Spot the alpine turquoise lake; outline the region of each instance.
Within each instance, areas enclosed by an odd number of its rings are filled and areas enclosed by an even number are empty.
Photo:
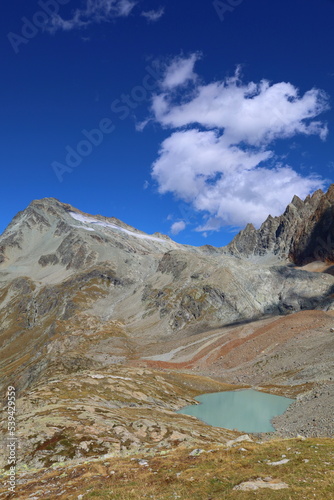
[[[252,389],[241,390],[206,394],[194,398],[202,404],[196,405],[189,405],[179,410],[178,413],[194,416],[208,424],[213,426],[253,433],[264,432],[272,432],[275,430],[271,422],[272,418],[285,412],[288,407],[295,400],[287,398],[257,391]]]

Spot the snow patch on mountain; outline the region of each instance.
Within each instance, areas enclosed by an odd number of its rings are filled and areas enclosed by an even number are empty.
[[[85,224],[93,224],[97,226],[101,226],[108,229],[114,229],[130,235],[139,238],[153,241],[157,241],[161,243],[167,243],[163,239],[143,234],[139,234],[134,232],[110,223],[104,222],[94,218],[85,216],[74,212],[69,212],[72,218]]]

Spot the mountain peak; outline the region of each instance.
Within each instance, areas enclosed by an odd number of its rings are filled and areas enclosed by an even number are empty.
[[[297,195],[294,195],[293,200],[292,198],[291,204],[295,206],[297,208],[303,208],[301,207],[305,204],[304,203]]]
[[[120,252],[114,249],[123,249],[132,254],[143,255],[150,253],[163,253],[180,246],[167,237],[159,234],[149,235],[113,217],[106,217],[99,215],[90,215],[79,210],[69,204],[63,203],[54,198],[44,198],[39,200],[33,200],[26,209],[18,213],[0,237],[0,272],[12,273],[19,275],[23,274],[34,279],[43,279],[47,276],[53,275],[55,280],[61,280],[75,270],[85,269],[93,264],[98,264],[107,260],[112,253],[115,259]]]
[[[242,255],[246,257],[255,256],[275,255],[283,260],[290,260],[299,266],[315,260],[334,261],[334,207],[334,184],[332,184],[326,193],[319,189],[312,194],[307,196],[303,202],[296,194],[281,216],[275,217],[269,216],[258,230],[251,229],[251,225],[247,225],[245,229],[239,233],[227,247],[228,251],[234,255]]]

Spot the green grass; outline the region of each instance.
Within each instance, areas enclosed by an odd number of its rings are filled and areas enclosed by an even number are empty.
[[[334,458],[333,439],[319,439],[300,440],[296,439],[271,441],[261,444],[244,442],[231,449],[214,446],[196,457],[189,457],[190,449],[178,449],[154,455],[133,455],[127,458],[113,458],[96,460],[77,465],[73,465],[41,471],[32,475],[19,489],[17,498],[25,499],[40,489],[52,489],[43,498],[55,498],[73,500],[83,494],[83,499],[120,500],[138,500],[145,499],[168,500],[172,499],[193,500],[231,499],[240,500],[262,499],[287,500],[303,499],[334,500]],[[251,479],[268,477],[289,484],[289,489],[275,491],[268,489],[246,492],[233,490],[234,486]],[[290,461],[284,465],[272,466],[267,462],[280,460],[284,454]],[[148,466],[139,466],[138,459],[147,459]],[[58,495],[61,491],[65,493]]]

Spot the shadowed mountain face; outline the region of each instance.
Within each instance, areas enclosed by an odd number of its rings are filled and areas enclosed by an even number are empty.
[[[306,382],[320,378],[329,379],[332,339],[322,331],[324,324],[328,331],[334,302],[334,277],[329,273],[311,272],[293,267],[287,257],[298,263],[308,262],[315,258],[331,259],[330,251],[317,255],[317,243],[327,230],[332,234],[331,198],[334,193],[332,189],[326,196],[318,192],[303,202],[295,198],[282,217],[267,220],[258,232],[249,225],[228,247],[219,249],[207,246],[197,248],[178,244],[162,234],[148,235],[113,218],[89,215],[51,198],[35,201],[16,216],[0,238],[0,368],[3,387],[14,384],[20,395],[22,436],[26,439],[22,452],[27,461],[40,466],[75,457],[87,456],[144,445],[180,443],[192,436],[194,425],[184,416],[172,417],[170,412],[190,401],[194,393],[194,386],[204,390],[218,389],[201,376],[213,374],[222,380],[260,383],[280,380],[281,373],[288,373],[289,380]],[[304,348],[303,327],[290,327],[288,320],[283,329],[270,324],[279,317],[297,312],[308,325],[310,319],[303,314],[318,308],[314,329],[305,337],[309,347],[314,343],[318,357],[295,358]],[[168,368],[189,368],[199,373],[194,379],[162,379],[153,369]],[[43,431],[37,438],[27,416],[31,415]],[[87,432],[91,436],[90,444],[80,444]],[[322,359],[322,370],[315,369],[315,359]],[[65,441],[73,443],[69,449],[64,445]],[[272,369],[266,372],[268,358]]]
[[[334,185],[332,185],[326,194],[319,190],[312,195],[307,197],[304,201],[295,196],[282,215],[278,217],[269,216],[257,231],[251,223],[233,239],[227,248],[233,255],[252,256],[268,256],[273,255],[283,259],[287,259],[298,265],[303,265],[318,260],[323,261],[334,262]]]

